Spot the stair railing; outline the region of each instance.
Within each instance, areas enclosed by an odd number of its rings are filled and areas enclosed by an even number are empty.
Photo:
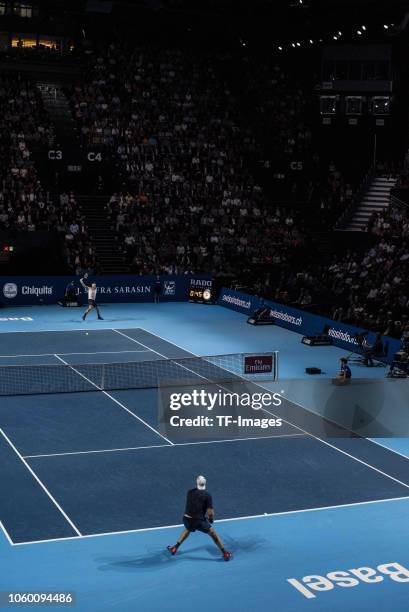
[[[334,229],[340,229],[346,227],[353,217],[355,211],[358,205],[361,203],[362,199],[370,184],[376,176],[375,168],[372,166],[366,173],[362,179],[359,185],[352,198],[350,203],[335,224]]]

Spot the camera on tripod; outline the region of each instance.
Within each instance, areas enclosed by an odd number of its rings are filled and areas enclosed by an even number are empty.
[[[409,376],[409,343],[405,337],[402,341],[400,350],[395,353],[387,376],[394,378],[405,378]]]
[[[355,340],[361,352],[354,360],[357,363],[359,363],[368,367],[372,367],[375,365],[374,358],[381,358],[385,356],[385,352],[382,340],[382,336],[380,332],[376,334],[373,345],[367,341],[367,337],[370,331],[364,331],[353,334],[352,336]],[[382,365],[378,361],[377,365]]]

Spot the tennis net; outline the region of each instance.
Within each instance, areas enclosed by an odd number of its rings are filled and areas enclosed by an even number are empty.
[[[163,359],[129,362],[68,364],[42,365],[9,365],[0,367],[0,395],[28,395],[128,389],[155,388],[161,385],[196,384],[203,382],[222,383],[241,380],[251,381],[268,380],[276,380],[278,376],[278,352],[251,354],[234,354],[200,357],[192,357],[176,359]]]

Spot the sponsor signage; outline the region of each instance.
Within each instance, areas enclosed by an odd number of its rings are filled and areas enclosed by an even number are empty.
[[[188,294],[188,298],[190,302],[201,303],[208,303],[208,304],[213,302],[213,280],[209,278],[190,278],[189,285]]]
[[[164,280],[163,283],[163,290],[162,292],[163,296],[175,296],[176,292],[176,281],[172,280]]]
[[[3,294],[5,298],[10,299],[14,299],[18,294],[18,288],[16,284],[14,283],[5,283],[3,286]]]
[[[288,578],[287,582],[299,592],[303,596],[308,599],[313,599],[317,597],[324,597],[323,593],[331,591],[337,588],[344,588],[357,587],[367,584],[376,584],[380,585],[389,580],[398,584],[409,583],[409,570],[403,565],[395,561],[378,565],[374,568],[369,566],[365,566],[346,570],[342,570],[332,571],[324,575],[310,574],[299,579],[295,578]]]
[[[87,290],[80,286],[79,277],[71,276],[53,277],[0,277],[0,300],[3,304],[14,305],[56,304],[64,295],[67,286],[72,280],[80,303],[86,303],[87,297]],[[86,284],[97,283],[97,299],[100,303],[131,302],[148,302],[154,299],[155,276],[120,275],[122,276],[91,276],[86,280]],[[182,275],[178,276],[161,276],[162,299],[166,301],[186,301],[192,282],[192,286],[201,288],[204,293],[212,283],[211,277],[205,275],[199,276]]]
[[[250,314],[260,307],[260,300],[258,297],[245,294],[232,290],[223,288],[219,296],[218,303],[223,306],[236,310],[245,314]]]
[[[273,359],[272,355],[262,355],[258,356],[245,356],[244,361],[244,374],[254,374],[271,373],[273,370]]]
[[[228,289],[223,287],[219,295],[218,304],[245,314],[249,315],[262,306],[270,306],[270,315],[276,324],[303,335],[308,336],[318,335],[324,332],[332,339],[334,345],[350,351],[357,350],[359,346],[356,336],[361,333],[367,331],[362,328],[352,326],[307,312],[267,300],[262,300],[258,297]],[[399,350],[400,341],[384,335],[383,342],[385,361],[391,363],[394,354]],[[375,339],[375,333],[370,331],[367,337],[369,344],[373,343]]]

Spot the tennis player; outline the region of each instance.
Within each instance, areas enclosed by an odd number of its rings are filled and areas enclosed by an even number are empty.
[[[85,278],[81,278],[80,281],[81,285],[87,290],[88,294],[88,307],[82,318],[84,321],[88,314],[95,308],[97,312],[98,318],[100,320],[104,320],[100,313],[96,300],[97,286],[95,283],[92,283],[91,286],[85,284],[84,279]]]
[[[196,488],[189,490],[187,494],[185,512],[183,519],[185,530],[181,535],[175,545],[167,547],[171,554],[175,555],[179,547],[193,531],[200,531],[209,535],[221,551],[225,561],[229,561],[233,555],[225,549],[223,544],[218,536],[212,527],[214,519],[214,512],[212,498],[210,494],[206,491],[206,477],[199,475],[196,480]]]

